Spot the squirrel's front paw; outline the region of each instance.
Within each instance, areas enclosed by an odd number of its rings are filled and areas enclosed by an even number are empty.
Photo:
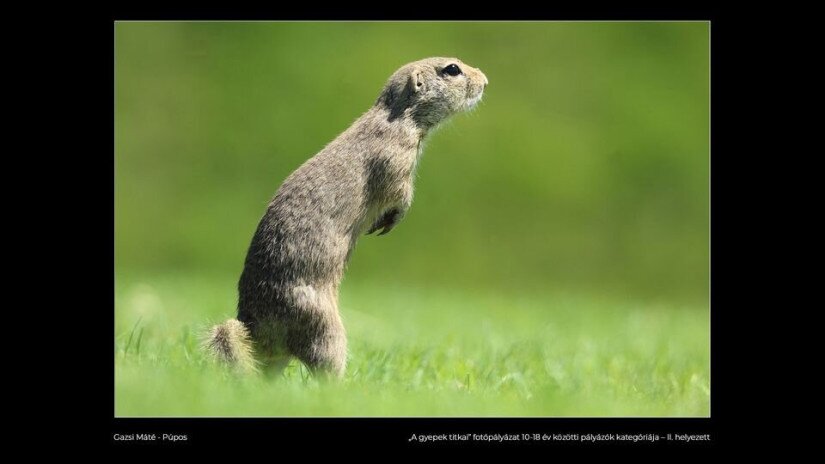
[[[391,231],[399,221],[401,217],[400,209],[394,208],[389,210],[380,217],[367,232],[366,234],[369,235],[373,233],[377,230],[383,228],[383,230],[377,235],[383,235]]]

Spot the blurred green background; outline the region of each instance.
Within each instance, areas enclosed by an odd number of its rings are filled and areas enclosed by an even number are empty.
[[[471,114],[458,116],[431,137],[419,167],[414,205],[404,223],[387,236],[360,240],[344,282],[403,283],[414,286],[511,291],[549,289],[691,303],[707,303],[709,268],[709,36],[708,23],[459,23],[375,22],[347,23],[124,23],[115,26],[116,54],[116,268],[117,272],[195,271],[239,276],[248,244],[267,203],[285,177],[335,137],[372,104],[388,76],[401,65],[427,56],[455,56],[485,72],[490,81],[483,103]]]

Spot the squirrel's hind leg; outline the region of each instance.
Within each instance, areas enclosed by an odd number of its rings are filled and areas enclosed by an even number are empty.
[[[298,320],[290,327],[286,340],[287,348],[290,354],[296,357],[302,362],[314,373],[323,373],[323,375],[338,378],[343,377],[347,360],[347,343],[345,330],[337,308],[337,296],[334,288],[319,290],[316,298],[304,298],[301,302]]]

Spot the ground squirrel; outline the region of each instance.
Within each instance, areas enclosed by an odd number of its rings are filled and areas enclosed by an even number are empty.
[[[211,355],[243,370],[258,370],[258,365],[271,372],[281,372],[292,357],[296,357],[312,371],[339,377],[344,373],[347,356],[347,339],[337,306],[339,285],[347,262],[359,236],[379,231],[378,236],[390,232],[405,215],[413,199],[413,178],[425,136],[452,115],[473,108],[481,99],[488,80],[482,72],[454,58],[435,57],[413,62],[402,67],[390,77],[374,105],[338,137],[287,177],[270,202],[252,239],[238,285],[239,295],[237,318],[212,327],[203,344]]]

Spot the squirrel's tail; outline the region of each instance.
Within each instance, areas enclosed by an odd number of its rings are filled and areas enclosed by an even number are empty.
[[[213,326],[206,335],[203,341],[203,347],[209,356],[242,372],[256,372],[257,368],[248,329],[238,319],[229,319],[223,323]]]

